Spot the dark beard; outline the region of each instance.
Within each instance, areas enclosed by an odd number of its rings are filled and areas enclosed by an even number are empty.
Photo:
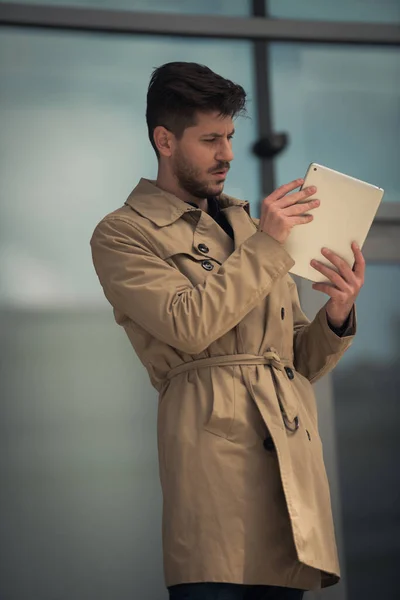
[[[213,195],[212,189],[209,183],[204,182],[199,179],[199,173],[197,169],[187,163],[187,162],[180,153],[175,157],[174,166],[175,175],[179,182],[181,188],[196,198],[203,199]],[[221,169],[227,166],[225,162],[223,167],[221,165]]]
[[[186,165],[178,162],[175,166],[175,174],[179,182],[181,188],[196,198],[203,199],[210,195],[210,189],[209,185],[205,183],[200,181],[197,177],[197,173],[196,169],[191,168]]]

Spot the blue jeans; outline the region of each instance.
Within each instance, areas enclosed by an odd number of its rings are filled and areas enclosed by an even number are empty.
[[[245,585],[226,583],[191,583],[189,584],[182,584],[169,587],[169,599],[172,600],[301,600],[305,591],[296,589],[262,585]]]

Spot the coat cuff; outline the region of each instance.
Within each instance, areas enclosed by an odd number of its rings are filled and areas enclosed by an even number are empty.
[[[325,339],[333,353],[342,351],[352,344],[357,328],[357,323],[356,308],[354,304],[353,307],[348,318],[346,325],[346,329],[338,335],[331,327],[329,324],[325,306],[320,310],[317,316],[317,320],[318,320],[324,335]]]
[[[353,312],[354,304],[352,309],[343,325],[339,327],[334,326],[330,321],[327,315],[328,324],[331,330],[339,337],[346,337],[352,335],[354,335],[353,330],[354,332],[354,319]]]

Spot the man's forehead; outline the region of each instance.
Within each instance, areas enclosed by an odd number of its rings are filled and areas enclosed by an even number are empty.
[[[222,135],[224,135],[228,129],[230,131],[234,129],[234,125],[233,120],[231,116],[222,115],[216,112],[214,113],[197,113],[196,118],[196,122],[193,126],[196,130],[202,134],[211,133],[219,133]]]

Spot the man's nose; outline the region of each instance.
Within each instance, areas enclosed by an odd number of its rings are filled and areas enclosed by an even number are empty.
[[[227,140],[219,147],[216,155],[216,159],[219,161],[224,161],[229,162],[233,160],[234,156],[232,148],[230,141]]]

